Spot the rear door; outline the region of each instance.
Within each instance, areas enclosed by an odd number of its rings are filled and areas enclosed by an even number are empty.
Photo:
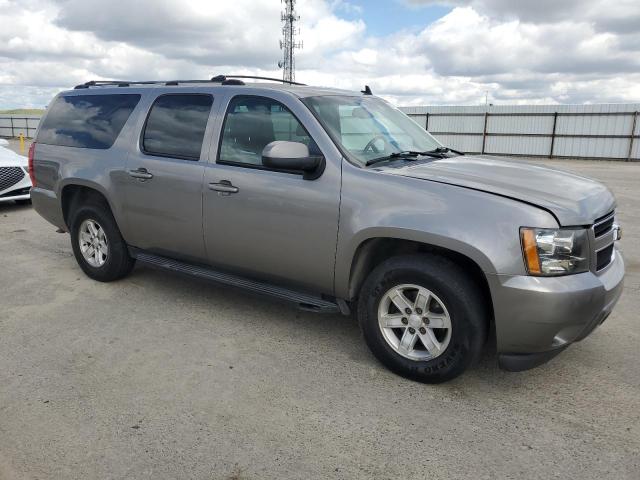
[[[128,179],[125,198],[125,213],[129,234],[127,240],[131,245],[163,255],[193,260],[206,261],[202,227],[202,186],[205,161],[202,146],[207,134],[210,115],[213,104],[213,95],[198,93],[171,93],[158,96],[153,102],[141,131],[138,148],[131,152],[127,161]]]
[[[211,156],[216,155],[216,162],[207,164],[204,185],[204,230],[210,263],[275,283],[291,284],[324,293],[332,293],[338,222],[341,171],[340,158],[335,148],[313,116],[300,101],[275,90],[271,96],[244,93],[224,100],[226,111],[220,134],[215,136]],[[326,166],[321,176],[314,180],[306,180],[299,174],[271,170],[262,165],[261,153],[265,146],[275,140],[286,140],[307,143],[311,154],[325,156]]]

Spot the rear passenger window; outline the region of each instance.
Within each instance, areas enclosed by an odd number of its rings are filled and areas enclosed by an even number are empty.
[[[144,129],[142,143],[143,151],[149,154],[191,160],[199,160],[206,127],[213,100],[212,96],[201,94],[167,94],[159,97],[152,106]]]
[[[97,149],[107,149],[112,146],[130,115],[140,99],[140,95],[134,94],[106,94],[102,95],[79,95],[58,97],[50,107],[44,121],[41,125],[36,139],[38,143],[73,147]]]

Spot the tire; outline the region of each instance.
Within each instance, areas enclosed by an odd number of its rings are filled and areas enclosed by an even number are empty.
[[[135,259],[130,257],[127,246],[122,236],[110,210],[104,202],[93,202],[80,207],[72,213],[70,225],[71,242],[74,255],[79,265],[86,275],[95,280],[103,282],[108,282],[120,279],[128,275],[135,265]],[[92,240],[86,236],[91,234],[91,224],[93,224],[93,229],[97,231],[97,235],[93,235],[95,245],[101,248],[102,253],[95,256],[89,254],[96,249],[85,249],[84,255],[80,234],[83,230],[85,240]],[[106,244],[106,248],[101,247]]]
[[[388,368],[399,375],[425,383],[441,383],[459,376],[479,357],[486,341],[489,322],[486,305],[482,298],[481,290],[459,265],[448,259],[434,254],[396,256],[385,261],[373,270],[362,286],[358,301],[358,319],[366,343],[377,359]],[[396,304],[403,305],[410,309],[402,313]]]

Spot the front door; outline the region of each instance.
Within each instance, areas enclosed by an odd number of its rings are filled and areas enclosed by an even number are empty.
[[[206,166],[204,185],[204,215],[203,220],[206,246],[210,263],[275,283],[290,284],[324,293],[332,293],[338,222],[340,187],[340,158],[326,158],[326,166],[322,175],[314,180],[306,180],[299,174],[270,170],[262,165],[262,151],[267,144],[275,140],[286,140],[306,143],[312,155],[323,154],[309,132],[320,129],[308,110],[299,101],[248,95],[237,95],[229,100],[218,143],[214,142],[217,153],[216,163],[211,163]],[[300,119],[304,118],[311,128],[305,128]]]
[[[127,163],[127,173],[129,177],[125,191],[125,216],[128,227],[128,243],[132,245],[158,254],[187,259],[206,261],[202,227],[202,186],[205,161],[201,159],[203,141],[213,101],[212,96],[203,94],[166,94],[158,97],[153,104],[142,131],[139,149],[129,155]]]

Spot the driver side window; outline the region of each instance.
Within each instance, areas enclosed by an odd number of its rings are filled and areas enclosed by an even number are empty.
[[[262,167],[262,151],[267,144],[277,140],[282,140],[305,143],[308,147],[311,153],[317,152],[318,148],[305,129],[287,107],[275,100],[266,97],[250,96],[236,96],[231,101],[228,107],[223,129],[218,162],[230,164]]]

